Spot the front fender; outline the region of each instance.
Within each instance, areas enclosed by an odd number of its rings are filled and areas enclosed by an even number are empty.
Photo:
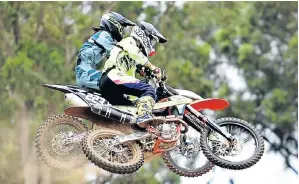
[[[205,110],[203,109],[218,110],[222,110],[228,107],[230,104],[229,102],[223,99],[215,98],[210,98],[206,99],[193,101],[190,105],[195,109],[198,111]]]

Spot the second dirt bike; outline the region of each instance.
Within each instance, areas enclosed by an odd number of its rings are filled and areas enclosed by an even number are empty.
[[[165,122],[161,124],[150,123],[145,130],[139,128],[133,125],[136,120],[136,108],[133,101],[128,101],[128,105],[124,106],[120,106],[116,104],[111,104],[100,95],[100,92],[90,89],[83,89],[77,86],[47,85],[43,86],[64,92],[66,99],[72,102],[75,106],[65,109],[65,117],[74,117],[83,119],[99,126],[99,129],[92,129],[88,131],[84,128],[74,127],[78,130],[76,134],[71,131],[66,131],[56,138],[55,142],[53,137],[51,142],[59,143],[58,150],[65,150],[70,153],[74,148],[78,149],[79,143],[81,142],[83,152],[92,163],[106,170],[114,173],[125,174],[131,173],[136,171],[144,164],[144,159],[153,156],[162,156],[169,169],[182,176],[193,177],[199,176],[211,170],[214,164],[221,167],[231,169],[245,169],[257,163],[264,151],[264,142],[262,137],[255,127],[247,122],[236,118],[223,118],[213,121],[204,116],[200,111],[205,109],[216,110],[221,110],[229,106],[228,102],[222,99],[213,98],[211,99],[204,99],[198,95],[190,91],[177,89],[173,89],[165,84],[166,77],[164,73],[161,80],[157,81],[152,73],[148,70],[145,71],[147,82],[156,88],[158,98],[153,111],[154,116],[161,116],[165,117]],[[53,164],[60,168],[59,163],[56,158],[51,156],[43,150],[44,140],[41,140],[45,128],[40,128],[37,138],[37,146],[39,154],[46,163],[57,163]],[[78,164],[82,162],[78,158]]]

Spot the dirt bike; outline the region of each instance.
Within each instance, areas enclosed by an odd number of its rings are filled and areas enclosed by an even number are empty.
[[[136,112],[135,101],[128,99],[128,105],[111,104],[101,96],[100,91],[71,85],[54,85],[44,84],[43,86],[63,92],[66,99],[74,105],[65,109],[63,115],[56,116],[47,121],[39,128],[36,138],[36,144],[38,155],[43,159],[45,163],[53,167],[63,169],[78,166],[84,162],[79,150],[80,142],[83,151],[90,161],[101,168],[114,173],[127,174],[135,172],[143,165],[144,161],[154,156],[161,156],[170,170],[182,176],[193,177],[199,176],[211,170],[214,164],[223,168],[239,170],[248,168],[257,163],[263,154],[264,148],[264,142],[261,135],[254,126],[243,120],[229,117],[212,121],[200,112],[205,109],[216,110],[221,110],[231,105],[225,100],[216,98],[204,99],[200,96],[188,90],[174,89],[165,84],[166,78],[165,71],[158,82],[151,70],[147,69],[142,72],[145,76],[147,82],[157,89],[157,102],[153,109],[153,115],[166,118],[161,124],[151,123],[145,129],[141,129],[134,125],[136,118]],[[97,129],[92,128],[88,130],[80,119],[87,120],[93,125],[98,125]],[[53,133],[52,129],[57,126],[72,126],[72,128],[60,128],[57,134]],[[72,159],[66,160],[57,158],[72,155]],[[46,149],[46,141],[51,142],[52,148]],[[52,132],[52,137],[45,138],[48,131]],[[246,158],[238,158],[244,151]],[[248,149],[254,147],[254,151],[249,152]],[[138,72],[142,71],[138,66]],[[55,152],[52,156],[49,152]]]

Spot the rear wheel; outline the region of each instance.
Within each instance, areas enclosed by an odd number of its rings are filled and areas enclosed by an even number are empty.
[[[144,160],[144,156],[142,151],[139,145],[135,142],[128,142],[121,144],[117,144],[117,140],[116,136],[120,135],[124,135],[122,132],[110,129],[106,129],[102,128],[104,129],[93,130],[88,133],[84,138],[82,142],[82,149],[85,154],[90,161],[99,167],[113,173],[123,174],[127,174],[132,173],[138,170],[143,164]]]
[[[38,157],[47,165],[53,168],[61,170],[68,170],[76,168],[82,166],[87,160],[82,151],[80,147],[80,144],[76,143],[64,144],[64,142],[68,137],[79,134],[83,132],[87,131],[87,127],[83,123],[82,121],[77,118],[71,116],[65,115],[57,115],[46,120],[39,128],[36,135],[35,140],[36,148]]]

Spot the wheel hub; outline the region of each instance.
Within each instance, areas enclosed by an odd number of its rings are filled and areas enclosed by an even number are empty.
[[[234,137],[234,141],[230,144],[230,154],[228,155],[233,156],[238,155],[241,151],[243,147],[243,143],[244,145],[243,141],[239,140],[241,139],[235,138]]]
[[[69,136],[65,133],[60,133],[56,135],[55,135],[52,140],[52,148],[55,152],[56,153],[60,155],[67,155],[73,148],[73,144],[66,144],[68,137]]]
[[[212,144],[212,148],[214,152],[216,155],[227,156],[233,156],[238,155],[241,151],[243,147],[243,145],[242,141],[235,137],[233,137],[233,141],[229,142],[228,140],[221,136],[221,137],[217,134],[211,134],[209,138]]]
[[[130,150],[125,146],[121,145],[123,144],[118,144],[118,140],[116,139],[105,139],[100,141],[99,142],[99,148],[100,146],[102,150],[105,150],[102,156],[106,158],[108,160],[112,162],[115,162],[126,163],[131,159],[129,153]]]
[[[190,139],[188,142],[184,142],[179,148],[181,154],[187,158],[189,159],[193,159],[197,157],[200,151],[199,143],[198,141],[194,139]]]
[[[229,156],[228,155],[230,151],[229,143],[228,140],[227,140],[221,136],[221,138],[218,134],[214,133],[211,133],[209,136],[209,140],[210,140],[213,152],[217,155],[225,156]]]

